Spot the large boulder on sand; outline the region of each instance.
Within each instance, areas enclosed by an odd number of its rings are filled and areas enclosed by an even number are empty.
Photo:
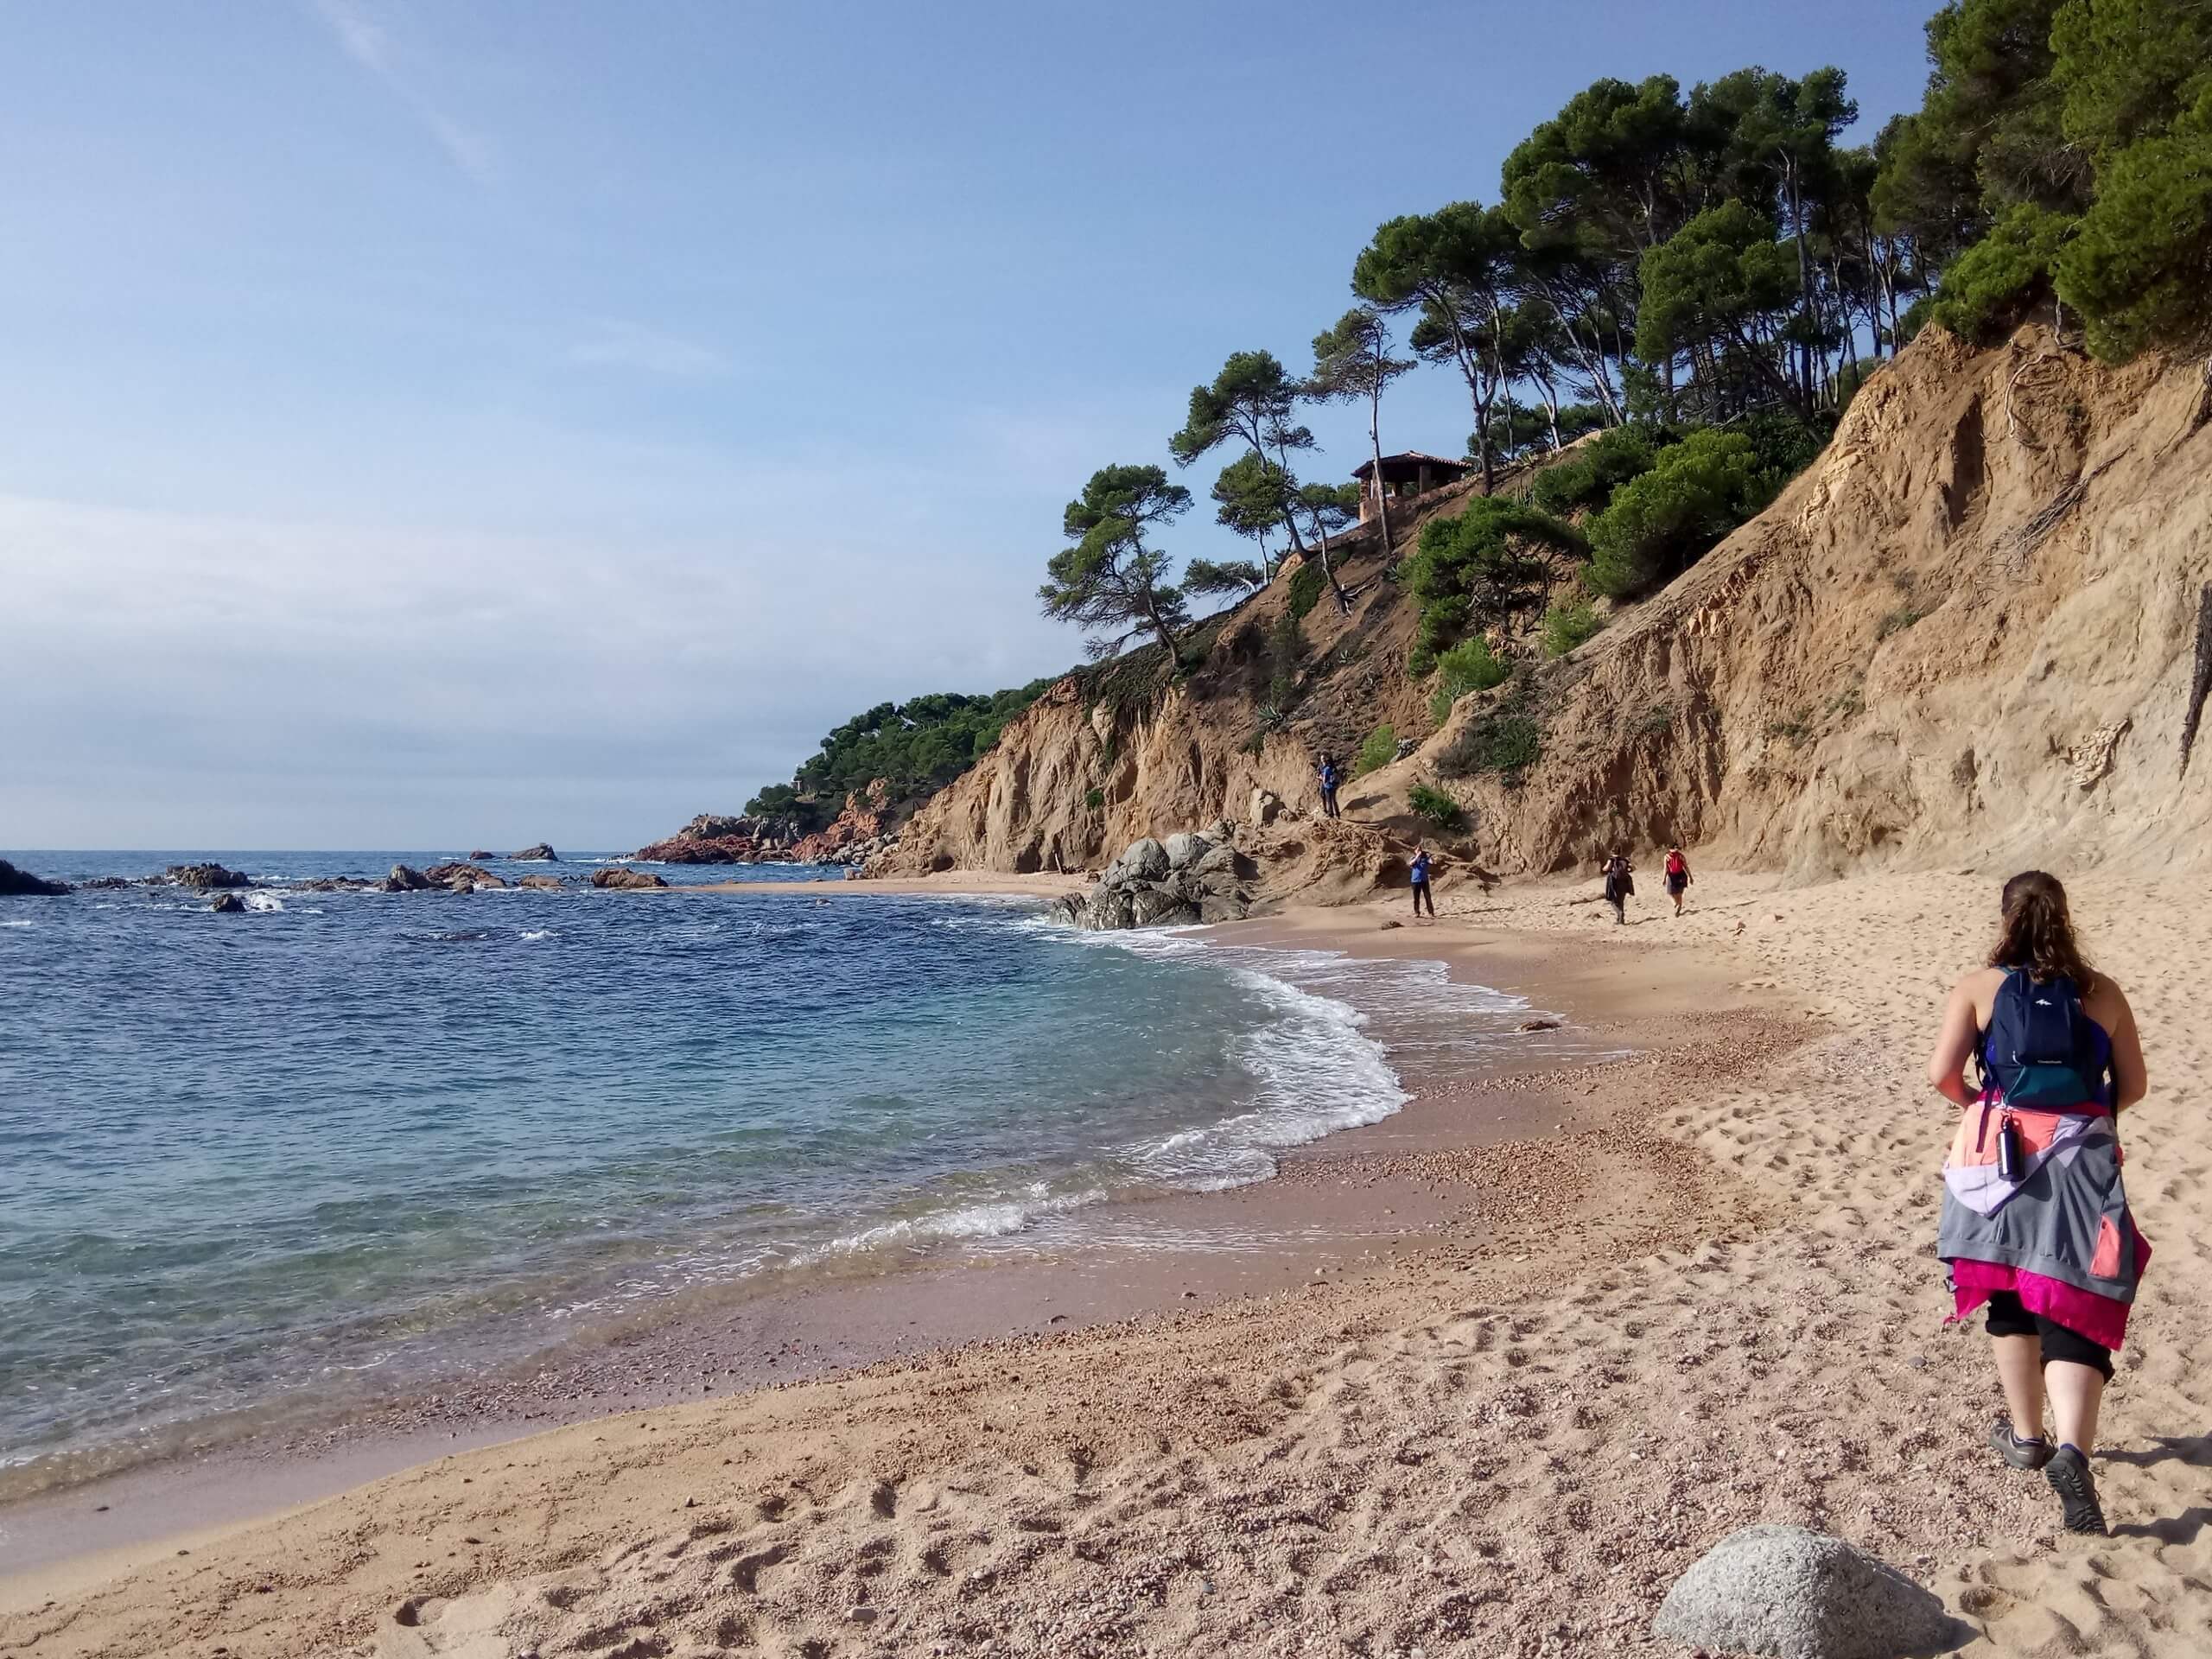
[[[1116,870],[1126,879],[1139,880],[1157,880],[1168,874],[1170,861],[1166,849],[1158,840],[1147,836],[1133,843],[1116,862]]]
[[[593,887],[601,889],[664,889],[669,884],[657,874],[618,867],[611,867],[594,870],[591,879]]]
[[[1974,1634],[1948,1616],[1940,1599],[1891,1568],[1832,1535],[1790,1526],[1765,1524],[1745,1527],[1730,1535],[1688,1569],[1668,1593],[1651,1627],[1656,1635],[1700,1648],[1761,1656],[1761,1659],[1894,1659],[1945,1651]]]
[[[1197,908],[1179,892],[1165,884],[1137,889],[1128,895],[1134,926],[1189,925],[1199,920]]]
[[[1205,836],[1192,832],[1180,832],[1168,836],[1164,843],[1169,869],[1180,871],[1192,865],[1209,852],[1211,844]]]
[[[20,868],[3,860],[0,860],[0,896],[60,896],[71,891],[67,884],[44,880]]]

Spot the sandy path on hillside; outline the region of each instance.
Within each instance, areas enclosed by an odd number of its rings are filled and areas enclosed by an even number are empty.
[[[540,1655],[1296,1654],[1676,1652],[1644,1634],[1666,1584],[1705,1547],[1747,1521],[1801,1521],[1847,1535],[1936,1587],[1986,1633],[1970,1652],[2200,1655],[2212,1649],[2212,1541],[2205,1537],[2212,1385],[2193,1363],[2197,1314],[2209,1290],[2206,1109],[2188,1094],[2212,1027],[2192,972],[2212,957],[2212,925],[2193,892],[2082,881],[2075,902],[2089,950],[2127,986],[2145,1028],[2153,1090],[2129,1133],[2135,1204],[2158,1252],[2106,1418],[2101,1476],[2114,1539],[2058,1539],[2048,1491],[1997,1465],[1980,1441],[1999,1399],[1981,1338],[1951,1329],[1929,1244],[1949,1113],[1918,1077],[1939,997],[1986,942],[1995,880],[1921,874],[1793,891],[1707,876],[1682,920],[1648,897],[1621,929],[1581,890],[1445,895],[1445,920],[1406,944],[1480,951],[1491,927],[1577,935],[1600,962],[1635,964],[1656,939],[1697,943],[1725,958],[1745,989],[1825,1022],[1811,1039],[1768,1014],[1688,1014],[1676,1049],[1549,1083],[1571,1106],[1557,1139],[1374,1161],[1376,1174],[1415,1173],[1465,1205],[1452,1237],[1368,1275],[1192,1315],[998,1344],[838,1381],[605,1421],[439,1461],[0,1624],[0,1651],[49,1656]],[[1395,906],[1293,919],[1309,937],[1371,935]],[[1507,1082],[1465,1086],[1466,1109],[1478,1110]]]

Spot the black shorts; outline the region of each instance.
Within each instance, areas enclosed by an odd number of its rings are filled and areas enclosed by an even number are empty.
[[[1685,891],[1688,884],[1688,876],[1671,874],[1666,877],[1666,888],[1670,894],[1679,895]]]
[[[1994,1291],[1987,1301],[1986,1329],[1992,1337],[2034,1335],[2040,1338],[2043,1362],[2062,1361],[2084,1364],[2098,1370],[2109,1382],[2114,1371],[2110,1351],[2047,1317],[2026,1311],[2015,1293]]]

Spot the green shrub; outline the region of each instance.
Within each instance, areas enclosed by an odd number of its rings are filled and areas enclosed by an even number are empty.
[[[2016,323],[2023,312],[2050,291],[2053,274],[2075,222],[2071,218],[2026,202],[2018,205],[1947,268],[1929,315],[1929,318],[1967,340],[1986,343]]]
[[[1580,511],[1602,511],[1618,486],[1652,468],[1660,449],[1651,428],[1638,423],[1609,429],[1580,447],[1570,458],[1551,465],[1536,479],[1529,494],[1532,505],[1562,518]]]
[[[1094,786],[1087,791],[1084,799],[1085,807],[1094,810],[1102,809],[1105,803],[1105,795],[1103,788]]]
[[[1459,516],[1431,519],[1422,529],[1416,553],[1408,563],[1409,585],[1421,607],[1419,630],[1409,659],[1410,671],[1423,677],[1434,668],[1438,653],[1457,640],[1474,621],[1510,625],[1516,617],[1540,607],[1554,575],[1554,558],[1583,556],[1588,547],[1580,531],[1547,512],[1506,497],[1478,497]]]
[[[1408,797],[1411,808],[1418,815],[1443,830],[1455,830],[1462,828],[1466,819],[1464,810],[1450,795],[1427,784],[1416,782],[1410,789]]]
[[[1746,434],[1707,428],[1666,450],[1652,470],[1619,486],[1608,507],[1589,526],[1592,561],[1586,575],[1591,586],[1612,597],[1634,597],[1675,575],[1766,505],[1777,486]]]
[[[1300,672],[1305,655],[1305,645],[1299,623],[1299,613],[1294,610],[1282,613],[1269,630],[1268,644],[1269,680],[1268,702],[1274,709],[1287,714],[1294,705],[1299,696]]]
[[[1487,690],[1505,681],[1510,671],[1509,665],[1498,658],[1483,639],[1477,637],[1444,652],[1436,660],[1437,683],[1432,693],[1429,708],[1433,721],[1441,726],[1459,697],[1471,691]]]
[[[1325,576],[1317,556],[1309,556],[1291,577],[1287,586],[1288,613],[1294,619],[1301,620],[1314,609],[1323,592]]]
[[[1461,775],[1484,772],[1502,773],[1509,784],[1517,784],[1526,770],[1535,763],[1541,752],[1541,729],[1535,719],[1522,712],[1503,710],[1489,713],[1474,721],[1447,758],[1447,769]]]
[[[2207,91],[2202,128],[2183,122],[2171,135],[2129,145],[2100,172],[2097,199],[2079,224],[2079,232],[2057,257],[2056,278],[2060,295],[2088,318],[2087,342],[2096,356],[2118,363],[2162,340],[2195,348],[2207,335],[2207,272],[2212,270],[2212,90]]]
[[[1567,654],[1599,632],[1604,625],[1587,599],[1580,598],[1566,601],[1555,601],[1546,610],[1541,630],[1541,644],[1546,655],[1554,658]]]
[[[1397,737],[1393,727],[1387,723],[1377,727],[1364,741],[1355,760],[1353,770],[1355,777],[1363,776],[1390,764],[1396,759]]]

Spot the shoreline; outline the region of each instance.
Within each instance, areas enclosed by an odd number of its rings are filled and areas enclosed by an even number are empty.
[[[70,1482],[0,1507],[0,1612],[61,1587],[84,1587],[181,1545],[200,1544],[436,1459],[632,1411],[860,1370],[969,1344],[1203,1309],[1348,1271],[1415,1246],[1447,1220],[1450,1210],[1415,1177],[1368,1175],[1374,1160],[1561,1132],[1573,1109],[1540,1087],[1510,1097],[1479,1127],[1444,1104],[1443,1080],[1412,1075],[1394,1052],[1389,1058],[1411,1098],[1388,1118],[1281,1152],[1275,1177],[1235,1188],[1114,1201],[1056,1239],[1034,1228],[944,1261],[725,1287],[674,1310],[643,1314],[575,1352],[544,1352],[429,1397],[374,1405],[331,1432],[276,1429]],[[1567,962],[1555,947],[1461,928],[1384,930],[1377,906],[1300,911],[1185,933],[1211,946],[1334,950],[1357,960],[1440,961],[1453,979],[1527,997],[1569,1016],[1580,1031],[1642,1019],[1619,971]],[[883,891],[880,883],[728,883],[741,892]],[[899,886],[954,896],[1007,889],[934,881]],[[1540,1058],[1498,1068],[1495,1080],[1560,1071]]]

